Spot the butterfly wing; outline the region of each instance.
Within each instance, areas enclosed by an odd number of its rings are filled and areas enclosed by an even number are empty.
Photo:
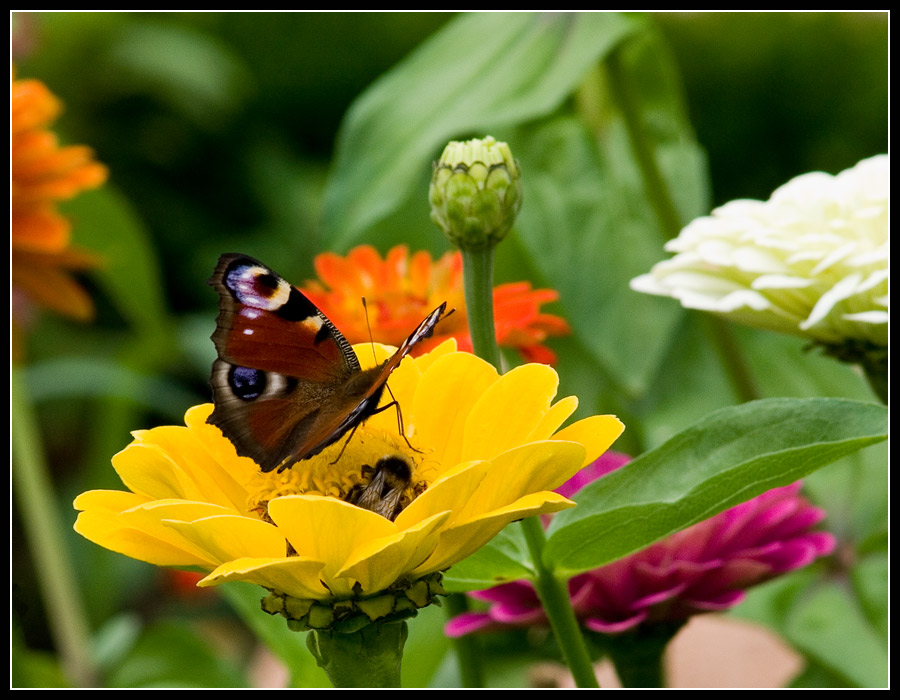
[[[306,440],[306,436],[319,430],[322,409],[351,376],[359,372],[358,359],[342,334],[303,294],[265,265],[245,255],[227,254],[222,256],[210,281],[219,294],[219,313],[213,339],[219,357],[213,364],[211,380],[215,409],[207,421],[219,427],[235,446],[239,454],[250,457],[265,471],[270,471],[292,456]]]
[[[434,310],[382,366],[363,371],[347,340],[310,300],[268,267],[250,257],[237,254],[223,254],[210,281],[220,295],[218,326],[212,337],[218,353],[211,376],[215,408],[208,422],[219,427],[240,455],[250,457],[266,472],[312,457],[375,413],[389,376],[416,343],[430,335],[446,309],[446,303]]]
[[[446,313],[445,301],[424,319],[415,330],[401,345],[393,355],[380,366],[360,372],[349,379],[343,386],[341,395],[346,401],[347,410],[335,417],[338,422],[334,425],[333,432],[336,436],[329,444],[380,410],[378,405],[385,387],[391,374],[419,341],[431,336],[436,325]]]

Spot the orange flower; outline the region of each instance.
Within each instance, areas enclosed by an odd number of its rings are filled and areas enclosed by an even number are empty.
[[[93,160],[93,152],[86,146],[59,146],[57,136],[46,128],[60,113],[62,105],[42,82],[35,80],[14,80],[11,84],[11,239],[14,330],[31,305],[39,305],[81,320],[89,319],[93,313],[93,306],[89,297],[70,276],[71,270],[93,266],[97,262],[92,255],[69,249],[71,223],[56,210],[57,202],[72,197],[81,190],[100,186],[107,178],[107,168]]]
[[[456,312],[440,322],[433,337],[418,344],[412,354],[420,356],[450,337],[456,338],[459,350],[471,352],[464,298],[461,255],[458,251],[445,254],[435,262],[427,251],[419,251],[410,256],[408,248],[402,245],[392,248],[383,259],[372,246],[362,245],[351,250],[345,258],[331,252],[317,255],[314,265],[320,280],[306,282],[302,290],[337,326],[351,344],[369,342],[370,336],[366,315],[371,326],[371,337],[377,342],[399,346],[427,313],[445,300]],[[528,362],[555,363],[556,355],[542,343],[549,337],[565,335],[571,330],[561,317],[540,312],[541,305],[558,299],[558,292],[548,289],[533,289],[528,281],[498,285],[493,294],[496,333],[499,345],[517,349]],[[367,312],[362,307],[361,298],[366,300]]]

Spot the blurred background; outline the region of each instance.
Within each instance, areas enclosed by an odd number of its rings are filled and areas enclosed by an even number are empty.
[[[88,144],[111,172],[107,185],[65,204],[77,246],[99,252],[115,271],[81,277],[97,305],[97,320],[86,326],[44,313],[29,326],[27,348],[28,377],[88,613],[113,686],[172,682],[214,686],[268,683],[253,634],[218,594],[198,590],[178,577],[103,550],[71,533],[73,496],[92,488],[122,488],[108,460],[130,440],[129,431],[181,421],[187,407],[207,400],[216,299],[206,282],[220,252],[245,252],[265,260],[296,284],[313,277],[312,257],[328,249],[345,254],[351,243],[373,240],[381,250],[400,242],[441,254],[448,246],[428,219],[425,201],[431,160],[440,154],[440,143],[423,162],[418,209],[362,237],[335,236],[332,212],[346,162],[336,163],[349,110],[366,90],[457,18],[446,13],[15,13],[11,17],[11,48],[16,78],[39,78],[66,104],[54,128],[64,143]],[[874,13],[659,13],[650,18],[670,54],[667,80],[680,90],[693,137],[707,157],[707,209],[735,198],[765,198],[790,178],[813,169],[836,173],[888,148],[888,15]],[[17,649],[54,678],[52,645],[27,546],[14,507],[12,517],[12,611]],[[626,401],[603,380],[585,380],[585,361],[566,364],[567,341],[559,341],[560,369],[590,411],[600,406],[641,419],[667,400],[637,391]],[[498,282],[530,277],[539,286],[559,285],[512,248],[498,258]],[[633,453],[652,445],[682,424],[643,423],[627,446]],[[838,394],[854,379],[828,365],[828,390]],[[786,391],[823,393],[820,384]],[[154,677],[152,658],[166,671]],[[684,412],[702,415],[707,404]]]

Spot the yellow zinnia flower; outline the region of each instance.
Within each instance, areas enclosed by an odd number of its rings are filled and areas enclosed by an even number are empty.
[[[186,413],[186,427],[162,427],[135,433],[135,441],[113,458],[113,465],[130,492],[94,491],[79,495],[74,506],[81,511],[74,529],[89,539],[112,550],[162,566],[197,567],[209,573],[198,585],[209,586],[232,580],[250,581],[270,590],[268,610],[317,628],[311,613],[333,604],[321,626],[363,613],[368,619],[389,618],[428,603],[439,587],[439,573],[479,549],[509,523],[528,516],[559,511],[575,504],[552,491],[608,448],[624,428],[614,416],[593,416],[558,430],[578,405],[574,396],[553,403],[559,378],[550,366],[525,364],[503,375],[474,355],[457,351],[451,339],[426,356],[405,359],[391,377],[391,391],[401,407],[405,437],[398,434],[398,417],[391,409],[371,417],[353,435],[285,471],[263,474],[251,460],[239,456],[217,428],[206,423],[212,405],[195,406]],[[361,363],[386,359],[390,348],[359,346]],[[410,469],[391,471],[381,461],[387,456]],[[432,586],[424,596],[415,587],[424,580]]]

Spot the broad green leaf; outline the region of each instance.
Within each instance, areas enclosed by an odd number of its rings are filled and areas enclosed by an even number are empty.
[[[885,551],[864,557],[854,565],[851,571],[851,577],[854,592],[863,612],[875,631],[881,636],[883,642],[887,644],[889,637],[889,553]]]
[[[865,688],[888,687],[889,663],[887,648],[873,628],[869,625],[856,602],[840,584],[831,582],[816,591],[811,597],[802,600],[790,611],[783,629],[788,641],[831,671],[845,678],[853,686]]]
[[[453,566],[444,576],[443,585],[448,592],[459,592],[484,589],[509,581],[534,578],[534,572],[521,528],[515,523],[506,528],[485,546],[463,561]]]
[[[445,609],[432,605],[420,610],[414,619],[408,621],[408,637],[405,647],[409,653],[409,662],[402,665],[402,688],[421,688],[428,687],[446,657],[451,650],[450,641],[443,633],[446,616]]]
[[[566,100],[591,66],[644,23],[638,18],[611,13],[559,14],[515,13],[478,13],[459,16],[369,88],[351,109],[339,135],[335,170],[326,193],[324,218],[325,238],[337,249],[348,247],[408,199],[415,186],[424,206],[431,163],[448,140],[465,137],[485,129],[525,122],[552,113]]]
[[[306,687],[329,688],[331,684],[326,674],[317,664],[315,659],[306,647],[306,635],[291,631],[283,617],[269,615],[261,612],[260,601],[264,596],[264,590],[258,586],[239,582],[233,582],[218,587],[230,605],[244,622],[289,669],[291,677],[291,687],[297,688]]]
[[[557,515],[551,524],[545,555],[547,564],[560,576],[570,576],[615,560],[774,487],[786,485],[847,454],[887,438],[887,409],[883,406],[840,399],[768,399],[719,410],[624,467],[587,486],[577,496],[579,507]]]
[[[653,385],[651,379],[674,341],[673,333],[684,312],[677,303],[632,291],[628,283],[664,257],[663,244],[693,218],[709,212],[709,185],[704,153],[697,143],[687,115],[675,65],[658,33],[650,25],[615,48],[579,87],[575,113],[523,127],[508,137],[523,167],[523,207],[515,229],[543,280],[560,292],[560,301],[576,335],[593,354],[604,374],[615,383],[617,392],[633,399],[643,397]]]
[[[628,287],[629,280],[649,270],[662,256],[662,237],[646,204],[646,197],[633,171],[633,165],[624,170],[603,157],[585,126],[575,116],[562,116],[517,130],[511,137],[523,170],[523,206],[513,234],[535,267],[540,284],[556,289],[560,295],[559,305],[574,334],[598,364],[599,371],[613,384],[616,393],[636,398],[648,390],[650,380],[672,341],[673,331],[684,312],[676,302],[635,292]],[[626,139],[620,129],[619,139]]]
[[[78,197],[66,203],[64,212],[73,219],[74,240],[77,245],[94,253],[100,258],[100,266],[92,273],[119,312],[138,333],[144,336],[144,342],[155,341],[156,345],[150,351],[172,347],[167,312],[159,261],[152,244],[151,237],[129,203],[114,186],[108,184],[101,189],[80,193]]]
[[[214,132],[225,127],[250,94],[252,82],[249,71],[229,45],[208,33],[189,26],[150,21],[128,23],[103,55],[96,60],[114,76],[113,91],[152,95],[197,127]]]
[[[248,683],[243,673],[243,668],[221,655],[212,639],[200,636],[186,621],[161,621],[145,628],[140,638],[120,665],[110,673],[107,682],[110,687],[137,688],[207,687],[212,688],[247,687]]]
[[[177,422],[182,420],[185,407],[203,402],[204,398],[184,389],[172,380],[149,373],[138,373],[120,364],[117,360],[86,357],[81,356],[43,361],[33,364],[26,369],[29,388],[32,398],[36,402],[58,399],[94,397],[113,397],[126,399]]]

